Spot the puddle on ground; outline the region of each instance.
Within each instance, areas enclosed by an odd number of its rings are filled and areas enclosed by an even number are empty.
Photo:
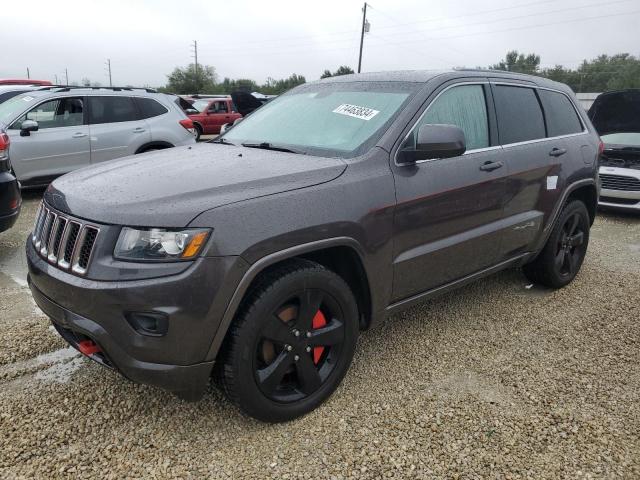
[[[6,275],[18,285],[22,287],[27,287],[27,275],[28,269],[24,247],[23,245],[14,248],[4,249],[0,249],[0,272]]]

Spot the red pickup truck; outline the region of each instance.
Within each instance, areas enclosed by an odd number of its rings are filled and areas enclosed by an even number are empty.
[[[237,109],[231,97],[229,96],[195,96],[190,99],[194,102],[191,105],[192,109],[187,110],[187,114],[194,124],[196,131],[197,139],[203,134],[219,134],[222,125],[233,122],[243,116]]]
[[[203,134],[219,134],[223,125],[228,124],[232,124],[238,119],[247,115],[261,106],[272,97],[258,99],[248,92],[237,91],[227,95],[192,95],[186,99],[191,104],[190,108],[186,108],[185,112],[193,122],[197,133],[197,139]]]

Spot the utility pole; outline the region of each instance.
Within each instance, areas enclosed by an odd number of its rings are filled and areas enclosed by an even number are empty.
[[[109,82],[109,86],[112,87],[112,81],[111,66],[110,59],[107,59],[106,62],[106,66],[108,70]]]
[[[30,70],[28,66],[27,69],[27,79],[30,79]]]
[[[366,25],[367,4],[365,1],[363,9],[362,30],[361,31],[360,48],[359,53],[358,68],[357,73],[361,72],[362,55],[363,49],[363,43]]]
[[[199,72],[198,59],[197,42],[195,39],[192,46],[193,50],[193,55],[195,58],[195,82],[196,92],[194,93],[199,93]]]
[[[66,67],[65,69],[66,84],[68,87],[69,83],[68,70]]]
[[[57,85],[58,85],[58,78],[57,74],[54,74],[54,78],[55,80],[54,84]]]

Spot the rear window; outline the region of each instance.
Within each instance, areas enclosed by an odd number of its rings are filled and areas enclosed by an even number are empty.
[[[545,125],[542,111],[534,90],[530,88],[499,85],[495,87],[495,100],[500,140],[501,144],[509,144],[545,138]]]
[[[93,124],[116,123],[121,122],[134,121],[138,119],[138,114],[131,97],[112,96],[114,97],[89,97],[89,103],[90,109],[89,122]]]
[[[141,118],[149,118],[157,116],[162,115],[168,112],[168,109],[155,100],[150,98],[141,98],[139,97],[135,99],[141,114]]]
[[[538,92],[544,111],[547,124],[548,136],[551,137],[582,132],[582,125],[573,105],[569,99],[563,94],[556,92],[545,90],[538,90]]]

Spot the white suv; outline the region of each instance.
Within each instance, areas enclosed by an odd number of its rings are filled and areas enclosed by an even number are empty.
[[[0,131],[8,134],[10,141],[9,156],[16,176],[23,186],[37,186],[49,184],[54,178],[81,167],[125,156],[154,150],[195,143],[195,132],[192,122],[175,102],[173,96],[158,93],[151,89],[72,87],[50,87],[18,95],[0,104]]]

